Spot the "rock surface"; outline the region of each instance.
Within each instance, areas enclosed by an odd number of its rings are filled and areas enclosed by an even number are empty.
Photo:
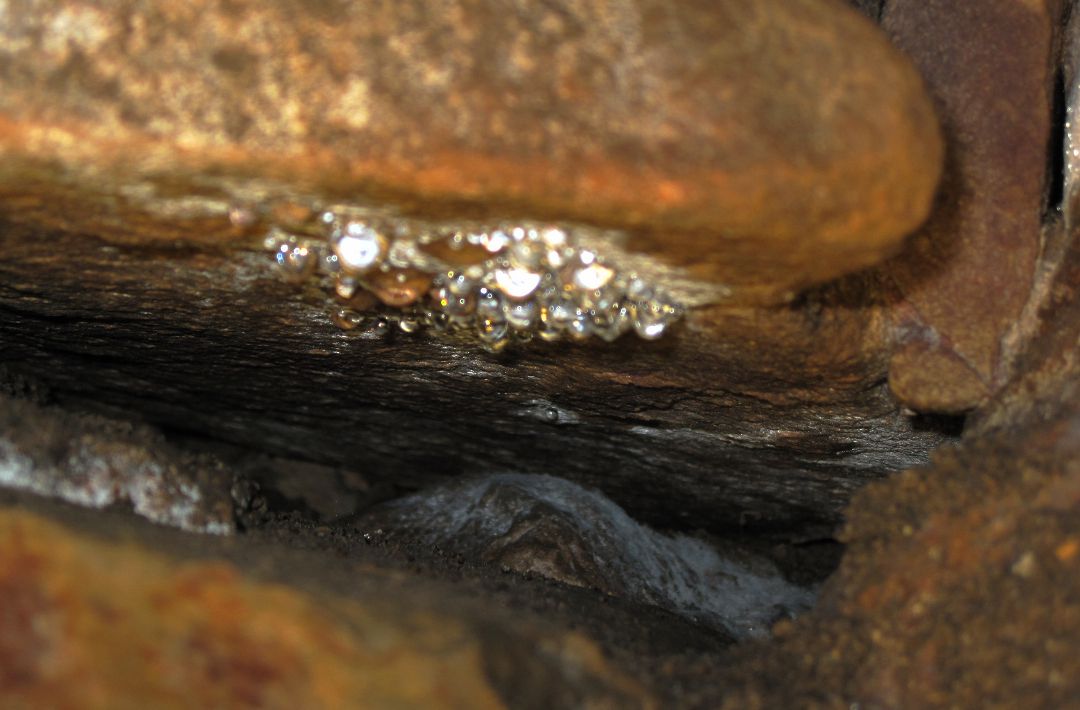
[[[274,707],[357,708],[656,707],[645,688],[610,665],[596,646],[580,634],[541,627],[534,620],[473,605],[387,572],[347,568],[356,589],[312,589],[313,581],[325,576],[282,554],[248,546],[242,565],[222,559],[229,549],[217,544],[211,558],[178,553],[176,538],[148,535],[137,526],[112,524],[107,535],[4,506],[0,513],[0,701],[6,707]],[[307,575],[301,587],[245,572],[244,567],[278,575],[291,563],[293,575]],[[146,547],[146,539],[175,552],[166,554]]]
[[[392,4],[298,1],[195,2],[176,7],[50,0],[29,5],[6,4],[0,29],[0,142],[8,185],[25,185],[27,174],[11,165],[24,161],[117,181],[131,192],[134,180],[154,178],[178,194],[197,194],[200,176],[277,179],[343,198],[370,193],[420,211],[482,211],[584,221],[632,229],[632,247],[729,289],[735,301],[787,299],[802,288],[882,260],[926,217],[939,174],[942,148],[936,120],[917,73],[872,24],[833,0],[732,0],[678,5],[652,0],[616,4],[569,0],[533,7],[486,0]]]
[[[1042,246],[1042,217],[1048,205],[1051,154],[1062,148],[1050,142],[1057,52],[1062,22],[1061,2],[1001,0],[974,5],[943,0],[892,0],[886,4],[882,22],[893,41],[913,58],[926,80],[938,107],[949,147],[942,193],[929,224],[915,236],[908,250],[885,269],[900,291],[902,302],[892,311],[900,344],[890,364],[890,383],[897,398],[918,411],[956,414],[972,409],[1007,382],[1022,320],[1031,316]]]
[[[602,490],[641,521],[667,521],[677,509],[681,526],[778,531],[808,537],[829,535],[853,489],[889,471],[920,463],[947,436],[901,415],[883,383],[886,334],[880,311],[857,286],[842,283],[773,310],[732,306],[761,296],[773,299],[884,257],[925,214],[940,166],[940,136],[917,74],[864,17],[831,0],[738,0],[682,6],[643,0],[620,5],[570,1],[510,12],[488,0],[455,1],[435,13],[427,6],[280,2],[198,3],[180,8],[49,1],[6,9],[0,31],[0,242],[0,358],[10,376],[32,378],[52,390],[57,402],[140,416],[152,424],[354,471],[369,480],[411,488],[462,473],[556,473]],[[564,347],[540,344],[526,353],[491,358],[453,341],[337,330],[328,324],[326,297],[277,283],[258,249],[263,233],[234,218],[252,204],[281,221],[304,210],[304,198],[353,200],[363,197],[446,221],[486,214],[580,220],[625,229],[622,247],[702,296],[670,342]]]
[[[271,454],[347,468],[372,481],[412,488],[454,476],[495,472],[552,473],[601,490],[641,521],[669,524],[675,510],[682,525],[719,531],[743,529],[812,537],[830,534],[851,492],[869,480],[920,462],[947,436],[900,414],[885,385],[880,318],[841,287],[783,309],[690,313],[683,328],[662,341],[580,345],[533,343],[523,351],[490,356],[471,345],[424,334],[343,332],[329,322],[326,296],[282,285],[266,254],[252,250],[249,239],[229,235],[228,219],[189,219],[179,233],[175,221],[125,205],[80,198],[56,188],[57,202],[28,197],[0,219],[5,258],[0,261],[0,358],[9,374],[42,382],[56,402],[141,417],[158,426],[221,439]]]
[[[129,503],[135,512],[155,522],[195,532],[229,534],[235,530],[233,487],[236,476],[213,457],[186,455],[167,444],[157,432],[122,421],[50,410],[0,394],[0,486],[28,491],[95,508]]]
[[[853,501],[843,537],[849,546],[839,570],[827,584],[813,613],[776,630],[781,639],[773,648],[744,648],[728,671],[715,679],[727,708],[803,707],[809,697],[819,707],[1065,707],[1080,697],[1080,573],[1080,360],[1080,241],[1073,235],[1036,335],[1020,357],[1023,371],[977,414],[962,444],[937,451],[932,464],[866,487]]]
[[[736,548],[721,548],[685,535],[666,535],[639,524],[603,495],[551,476],[503,474],[451,483],[395,500],[356,519],[353,524],[367,536],[381,537],[417,550],[429,548],[527,575],[534,575],[663,608],[696,623],[719,629],[736,639],[765,636],[774,621],[806,611],[813,604],[813,591],[789,583],[771,561]]]

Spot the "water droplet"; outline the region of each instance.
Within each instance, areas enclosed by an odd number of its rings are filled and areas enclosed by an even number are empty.
[[[482,239],[482,243],[485,249],[491,253],[496,253],[501,251],[507,247],[512,241],[511,237],[501,230],[496,230],[488,234],[483,235]]]
[[[578,316],[580,312],[576,305],[568,299],[564,298],[559,298],[548,306],[545,312],[545,320],[549,321],[559,328],[565,328]]]
[[[414,304],[424,293],[430,289],[431,281],[430,275],[410,269],[404,270],[379,271],[365,278],[365,282],[370,291],[385,304],[397,308],[402,308]]]
[[[372,228],[360,222],[349,222],[345,227],[343,232],[334,238],[332,242],[332,247],[340,262],[342,269],[354,273],[366,273],[381,262],[387,253],[387,242],[385,237]]]
[[[648,301],[654,297],[654,292],[651,286],[643,279],[636,276],[632,276],[627,284],[626,293],[628,298],[635,301]]]
[[[547,247],[555,249],[562,249],[568,245],[568,237],[566,232],[558,228],[551,227],[541,230],[539,235],[540,239]]]
[[[635,310],[633,321],[633,328],[641,338],[648,340],[654,340],[663,335],[668,326],[678,315],[677,310],[670,306],[653,301],[649,303],[639,305]]]
[[[451,294],[460,296],[470,294],[474,291],[475,285],[471,279],[463,273],[457,273],[451,272],[451,275],[448,275],[447,288]]]
[[[511,265],[517,269],[534,271],[541,268],[544,260],[544,250],[542,245],[536,242],[524,241],[513,245],[510,250],[510,257]]]
[[[631,327],[629,310],[620,304],[614,304],[603,310],[592,313],[592,332],[607,342],[612,342],[622,335]]]
[[[450,318],[446,313],[438,312],[428,312],[425,321],[428,326],[438,332],[445,332],[449,330],[450,326]]]
[[[579,342],[586,340],[590,334],[590,327],[586,315],[579,311],[577,315],[567,324],[567,331],[572,339]]]
[[[537,322],[539,315],[539,306],[533,301],[526,301],[508,304],[504,309],[505,316],[508,323],[517,330],[526,330],[532,328]]]
[[[352,298],[355,294],[358,287],[358,283],[354,278],[344,275],[335,280],[335,292],[339,298],[347,300]]]
[[[500,319],[502,315],[502,300],[497,293],[487,288],[480,288],[479,295],[476,306],[477,317],[481,319]]]
[[[606,287],[611,281],[615,275],[614,270],[595,262],[593,262],[588,265],[575,271],[572,278],[572,282],[575,287],[583,291],[588,292],[597,291]]]
[[[277,262],[284,274],[291,279],[300,279],[310,274],[316,264],[311,251],[307,246],[283,244],[279,249],[276,255]]]
[[[467,292],[461,295],[453,294],[447,286],[437,290],[435,295],[437,306],[452,319],[461,322],[476,311],[476,298],[474,294]]]
[[[511,268],[507,269],[496,269],[495,274],[495,281],[500,291],[509,298],[519,300],[527,298],[534,292],[541,282],[541,274],[519,268]]]
[[[562,338],[563,330],[550,322],[542,322],[541,326],[538,332],[539,337],[546,342],[556,342]]]
[[[346,331],[350,331],[355,329],[364,323],[365,319],[361,314],[349,309],[337,309],[331,314],[331,319],[334,324],[341,329]]]
[[[412,318],[402,318],[398,323],[400,330],[408,334],[416,333],[420,328],[420,323],[416,320]]]
[[[509,330],[506,321],[491,319],[483,319],[478,325],[478,335],[487,350],[497,352],[505,348],[509,341]]]
[[[385,317],[378,317],[371,326],[370,332],[377,337],[385,337],[389,332],[389,323]]]

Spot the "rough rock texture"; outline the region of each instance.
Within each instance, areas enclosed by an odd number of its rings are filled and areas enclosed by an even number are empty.
[[[932,219],[887,271],[899,290],[901,301],[893,311],[899,346],[890,364],[889,381],[896,396],[916,411],[954,413],[969,411],[1007,382],[1018,339],[1015,332],[1033,295],[1042,248],[1041,225],[1048,198],[1049,152],[1061,149],[1050,143],[1058,31],[1062,25],[1061,3],[1056,0],[997,0],[976,4],[937,0],[892,0],[886,4],[882,24],[895,43],[913,58],[926,80],[937,104],[948,143],[945,180]]]
[[[181,6],[51,1],[4,4],[0,19],[0,359],[9,376],[37,380],[62,404],[83,404],[142,417],[154,424],[355,471],[367,479],[409,487],[465,472],[556,473],[603,490],[636,517],[714,529],[782,530],[790,537],[829,535],[853,489],[889,471],[922,462],[944,436],[900,414],[883,383],[885,331],[879,310],[854,283],[833,286],[771,311],[735,306],[742,299],[775,298],[885,257],[925,215],[940,167],[940,133],[917,74],[864,17],[832,0],[725,0],[719,3],[559,2],[535,8],[477,0],[444,3],[203,2]],[[452,222],[483,213],[591,222],[626,229],[626,247],[671,267],[729,306],[696,309],[668,342],[565,347],[541,345],[496,359],[460,343],[359,331],[348,337],[328,324],[325,298],[279,284],[256,249],[262,235],[229,222],[235,201],[263,206],[270,217],[302,211],[301,198],[356,200],[362,197]]]
[[[169,446],[157,432],[125,422],[44,409],[29,402],[16,400],[0,394],[0,486],[25,490],[96,508],[129,502],[137,513],[158,523],[179,527],[194,532],[228,534],[235,530],[233,490],[235,475],[213,457],[186,455]]]
[[[735,300],[788,298],[804,287],[879,261],[898,249],[901,239],[926,217],[939,174],[942,148],[936,121],[917,74],[872,24],[834,0],[729,0],[678,4],[649,0],[618,3],[566,0],[538,5],[482,0],[364,3],[293,0],[224,2],[209,0],[179,5],[53,0],[4,4],[0,20],[0,145],[5,161],[54,162],[68,171],[162,178],[178,192],[196,192],[195,174],[277,178],[347,198],[359,192],[397,199],[412,209],[494,210],[633,228],[633,247],[729,287]],[[17,170],[6,180],[25,181]]]
[[[840,287],[785,309],[691,313],[684,327],[663,341],[584,345],[531,344],[525,350],[492,357],[465,343],[403,333],[341,332],[329,322],[326,298],[281,284],[264,252],[253,253],[246,238],[229,235],[228,219],[162,218],[125,204],[78,199],[55,188],[56,200],[42,201],[37,185],[24,200],[10,190],[0,222],[5,258],[0,261],[0,358],[9,373],[44,382],[56,402],[136,414],[160,426],[224,439],[274,454],[345,467],[374,482],[389,481],[406,488],[456,475],[491,472],[554,473],[602,490],[637,519],[669,524],[674,510],[683,526],[781,532],[791,537],[829,535],[852,491],[881,474],[920,463],[944,436],[900,414],[883,381],[880,318]]]
[[[737,639],[765,636],[774,621],[801,613],[813,605],[812,591],[789,583],[771,561],[731,547],[719,548],[686,535],[666,535],[639,524],[616,505],[597,492],[551,476],[503,474],[455,482],[392,501],[356,519],[353,524],[367,536],[383,538],[419,551],[427,548],[524,574],[537,576],[666,609],[693,622],[719,629]]]
[[[261,566],[260,575],[278,575],[291,562],[293,575],[305,568],[281,553],[270,557],[264,548],[248,547],[244,564],[154,551],[145,546],[146,534],[136,526],[113,524],[106,539],[83,528],[64,526],[35,514],[3,507],[0,514],[0,704],[6,707],[354,707],[359,708],[656,707],[644,688],[608,663],[595,645],[579,634],[539,626],[533,618],[486,609],[386,572],[348,568],[357,587],[333,591],[292,586],[243,572]],[[175,538],[158,536],[158,547],[177,547]]]
[[[1040,332],[1020,357],[1024,371],[979,413],[961,445],[936,452],[933,464],[866,487],[853,501],[843,536],[849,547],[839,570],[828,583],[813,614],[777,630],[782,638],[773,648],[745,648],[732,668],[715,680],[729,708],[789,707],[1069,707],[1080,697],[1080,568],[1080,360],[1080,242],[1073,236],[1071,249],[1053,283],[1053,299],[1043,311]]]

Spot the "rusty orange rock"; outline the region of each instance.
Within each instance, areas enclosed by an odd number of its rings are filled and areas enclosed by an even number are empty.
[[[410,604],[401,596],[362,600],[323,595],[247,577],[231,563],[180,559],[152,551],[141,543],[97,540],[28,512],[5,508],[0,514],[0,707],[114,708],[121,707],[418,708],[422,707],[501,708],[506,705],[488,674],[482,632],[465,618]],[[583,637],[571,634],[534,640],[587,676],[608,668],[597,648]],[[628,681],[609,701],[648,707],[652,701]]]
[[[110,168],[122,176],[164,176],[180,190],[207,174],[279,179],[345,197],[361,193],[394,200],[415,211],[455,209],[583,220],[633,230],[632,246],[730,287],[736,299],[773,299],[883,259],[924,219],[937,181],[943,152],[934,113],[912,66],[865,17],[831,0],[735,0],[675,5],[658,0],[559,2],[510,8],[495,0],[405,4],[201,0],[176,6],[47,0],[8,9],[0,49],[6,69],[0,81],[0,152],[6,160],[55,161],[72,169]]]

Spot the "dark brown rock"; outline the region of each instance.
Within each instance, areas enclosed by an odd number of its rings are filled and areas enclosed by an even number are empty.
[[[953,413],[972,409],[1008,380],[1011,334],[1024,314],[1033,293],[1041,248],[1041,221],[1046,202],[1049,155],[1051,118],[1055,71],[1056,32],[1061,24],[1061,4],[1052,0],[1033,2],[1001,0],[976,5],[946,1],[894,0],[886,4],[883,25],[896,44],[913,58],[929,85],[941,116],[948,145],[944,186],[931,220],[887,271],[900,290],[904,304],[894,310],[895,330],[902,347],[889,368],[894,392],[910,406],[923,411]]]
[[[669,524],[675,510],[681,524],[718,530],[744,527],[795,536],[828,534],[851,493],[868,480],[922,461],[943,436],[902,417],[884,385],[880,322],[874,309],[855,304],[856,294],[837,288],[793,306],[771,310],[693,310],[682,327],[663,340],[574,345],[536,343],[498,357],[477,350],[475,344],[430,335],[340,330],[331,324],[325,295],[283,284],[251,237],[234,234],[227,218],[175,215],[164,198],[140,205],[69,189],[54,182],[9,192],[0,224],[5,256],[0,262],[0,359],[9,373],[45,384],[57,402],[137,415],[168,429],[192,432],[282,456],[349,468],[372,480],[409,488],[459,475],[504,472],[556,474],[603,491],[641,521]]]
[[[71,172],[108,172],[123,185],[150,175],[167,180],[175,193],[193,192],[206,174],[285,181],[347,198],[362,193],[394,198],[414,210],[469,210],[579,219],[634,230],[633,247],[731,288],[735,299],[775,299],[883,259],[925,218],[939,174],[942,142],[918,75],[869,22],[832,0],[730,0],[676,5],[650,0],[619,5],[571,0],[512,8],[490,0],[405,4],[292,1],[192,2],[179,7],[55,1],[7,8],[0,52],[0,144],[10,181],[21,184],[27,176],[9,167],[18,160],[52,162]]]
[[[932,464],[866,487],[853,501],[843,537],[849,546],[838,572],[828,581],[815,612],[779,629],[783,637],[773,648],[746,649],[717,683],[726,691],[727,708],[799,707],[812,697],[824,707],[1059,707],[1071,705],[1080,694],[1080,573],[1080,363],[1076,356],[1080,339],[1080,244],[1074,240],[1052,284],[1052,296],[1042,314],[1041,325],[1019,359],[1021,372],[976,414],[961,446],[938,450]]]

